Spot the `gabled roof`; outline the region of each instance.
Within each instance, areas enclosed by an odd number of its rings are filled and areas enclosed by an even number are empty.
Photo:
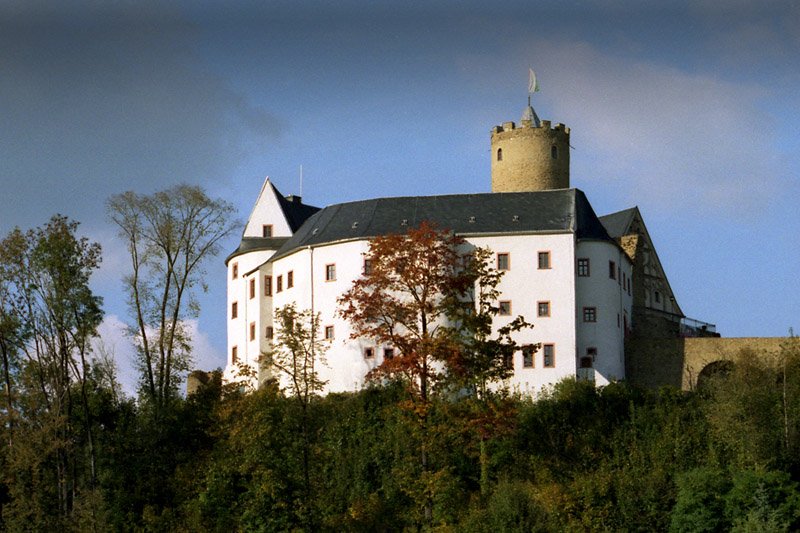
[[[607,233],[582,191],[575,189],[562,189],[553,191],[473,194],[413,197],[381,198],[333,205],[325,208],[310,217],[300,228],[274,255],[273,259],[287,255],[298,248],[346,240],[364,239],[386,234],[402,232],[425,221],[435,224],[438,228],[451,230],[461,235],[574,232],[579,239],[596,239],[615,242]]]
[[[284,197],[270,181],[270,186],[273,188],[284,215],[293,233],[297,231],[307,219],[320,210],[321,208],[301,203],[301,198],[297,196]]]
[[[611,237],[616,239],[629,233],[630,226],[635,216],[638,211],[638,207],[632,207],[618,212],[598,217],[599,219]]]

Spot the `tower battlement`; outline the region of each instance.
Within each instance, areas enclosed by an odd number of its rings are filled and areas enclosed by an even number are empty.
[[[532,109],[528,107],[529,111],[518,126],[515,122],[505,122],[500,126],[495,126],[491,131],[491,154],[492,192],[522,192],[569,188],[569,143],[570,129],[561,122],[553,126],[551,120],[542,120],[540,124]],[[526,116],[535,118],[529,121]]]

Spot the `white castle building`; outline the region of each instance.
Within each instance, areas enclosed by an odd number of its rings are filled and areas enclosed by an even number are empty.
[[[456,232],[474,246],[487,247],[495,254],[497,267],[505,272],[500,285],[498,328],[520,314],[536,327],[515,334],[518,344],[541,343],[541,349],[532,356],[519,352],[513,357],[514,372],[507,385],[518,392],[533,392],[569,376],[593,380],[599,385],[625,377],[625,342],[636,320],[665,319],[667,324],[679,323],[682,316],[637,208],[633,208],[598,218],[583,191],[569,187],[569,127],[540,120],[528,105],[518,126],[511,121],[492,129],[492,193],[386,198],[331,205],[322,209],[304,204],[298,196],[283,196],[267,178],[246,224],[240,245],[226,260],[228,276],[228,357],[224,380],[235,380],[237,365],[248,365],[263,381],[270,371],[258,365],[260,355],[269,351],[274,334],[274,310],[291,303],[319,314],[322,335],[330,341],[324,364],[317,369],[329,392],[357,390],[364,386],[366,374],[394,349],[367,338],[351,339],[351,326],[337,315],[337,299],[362,275],[370,238],[380,235],[403,232],[425,221]]]

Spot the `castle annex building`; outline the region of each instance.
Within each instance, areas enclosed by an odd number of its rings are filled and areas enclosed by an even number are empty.
[[[304,204],[298,196],[283,196],[268,179],[264,182],[237,249],[226,259],[228,278],[228,358],[224,378],[233,381],[238,365],[248,365],[262,381],[271,377],[270,369],[258,366],[259,357],[270,350],[274,335],[273,311],[290,303],[321,315],[321,333],[329,342],[324,364],[317,369],[329,392],[357,390],[364,386],[366,374],[393,353],[394,347],[379,345],[367,338],[351,339],[351,326],[337,315],[337,300],[365,270],[364,259],[372,236],[403,232],[425,221],[454,231],[473,245],[493,250],[497,268],[503,271],[495,328],[521,314],[536,326],[514,336],[520,344],[541,343],[541,349],[533,355],[517,352],[513,359],[514,372],[507,385],[520,392],[533,392],[569,376],[590,380],[600,385],[626,377],[626,343],[635,338],[702,336],[713,335],[713,325],[687,321],[675,298],[637,207],[598,217],[583,191],[570,187],[569,127],[540,119],[529,105],[518,125],[511,121],[491,129],[491,193],[370,199],[333,205],[321,209]]]

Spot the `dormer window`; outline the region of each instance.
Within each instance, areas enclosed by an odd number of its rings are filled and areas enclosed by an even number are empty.
[[[497,161],[502,161],[503,159],[503,153],[502,148],[498,148],[497,151]]]

